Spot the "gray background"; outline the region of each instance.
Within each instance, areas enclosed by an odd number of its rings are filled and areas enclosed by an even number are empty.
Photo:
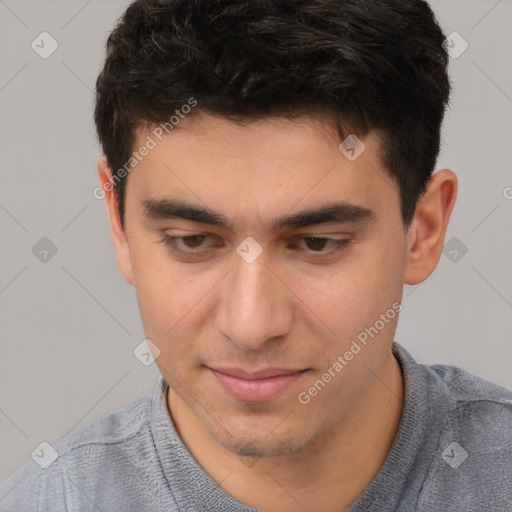
[[[104,203],[91,195],[97,183],[96,162],[101,153],[95,137],[92,115],[94,84],[102,63],[104,43],[114,21],[130,2],[113,0],[50,1],[0,0],[0,144],[0,227],[2,235],[0,253],[0,483],[25,462],[41,441],[53,442],[152,391],[159,372],[154,364],[146,368],[132,354],[144,337],[134,290],[122,277],[117,268]],[[421,285],[405,287],[402,313],[395,339],[406,347],[419,362],[453,364],[512,389],[512,341],[512,198],[511,150],[512,142],[511,0],[436,0],[431,3],[446,34],[458,31],[470,47],[450,64],[454,91],[443,129],[443,149],[436,169],[451,168],[459,178],[459,195],[445,241],[454,238],[433,274]],[[60,46],[51,56],[44,60],[30,46],[43,30],[49,32]],[[45,236],[58,248],[42,262],[31,249]]]

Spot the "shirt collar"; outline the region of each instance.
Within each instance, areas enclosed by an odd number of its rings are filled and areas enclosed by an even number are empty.
[[[428,464],[424,464],[425,456],[434,451],[448,402],[446,396],[439,393],[435,384],[436,374],[426,366],[416,362],[406,349],[397,342],[393,342],[392,351],[400,366],[404,379],[404,404],[397,434],[385,462],[376,476],[359,497],[345,512],[394,512],[401,502],[410,499],[409,495],[417,495],[428,470]],[[151,427],[158,458],[172,494],[180,510],[221,510],[225,512],[259,512],[258,510],[241,503],[226,492],[205,472],[185,446],[177,432],[167,407],[168,384],[161,374],[153,392],[151,410]]]

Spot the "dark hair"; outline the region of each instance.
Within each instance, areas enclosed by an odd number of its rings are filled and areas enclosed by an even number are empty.
[[[384,136],[380,154],[385,167],[399,188],[402,220],[406,228],[412,220],[418,199],[423,195],[439,154],[441,126],[451,87],[447,72],[448,56],[443,43],[445,38],[429,5],[424,0],[135,0],[127,9],[108,38],[105,64],[97,80],[94,118],[100,143],[113,174],[131,160],[137,129],[169,122],[178,109],[194,100],[199,106],[188,115],[203,111],[240,123],[268,117],[294,117],[326,112],[334,115],[339,136],[343,139],[350,132],[362,138],[372,128],[381,129]],[[113,183],[121,220],[124,221],[125,171]]]

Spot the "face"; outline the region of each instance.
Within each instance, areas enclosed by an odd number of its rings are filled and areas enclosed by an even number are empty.
[[[139,132],[136,148],[146,144],[148,134],[157,144],[129,174],[126,192],[126,250],[117,250],[121,272],[135,287],[145,333],[161,352],[155,360],[176,399],[200,422],[218,443],[234,453],[272,455],[296,452],[334,426],[365,391],[390,354],[407,263],[407,242],[401,221],[398,189],[379,160],[379,134],[373,130],[363,140],[366,149],[352,162],[338,147],[340,141],[327,120],[304,118],[301,122],[275,119],[240,126],[203,114],[183,121],[176,130],[159,140],[149,132]]]

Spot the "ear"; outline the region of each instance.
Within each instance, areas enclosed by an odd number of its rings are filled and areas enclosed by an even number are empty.
[[[112,181],[110,179],[112,175],[111,170],[108,166],[106,158],[104,155],[99,160],[97,166],[98,175],[100,182],[107,208],[111,233],[117,257],[117,261],[118,267],[121,273],[128,282],[133,285],[133,274],[126,234],[122,226],[118,209],[118,204]]]
[[[442,251],[449,219],[455,203],[457,192],[457,177],[450,169],[444,169],[432,175],[428,183],[426,192],[418,202],[413,220],[407,234],[408,242],[408,252],[407,265],[405,273],[404,282],[411,285],[417,284],[425,280],[433,271],[437,265]]]

